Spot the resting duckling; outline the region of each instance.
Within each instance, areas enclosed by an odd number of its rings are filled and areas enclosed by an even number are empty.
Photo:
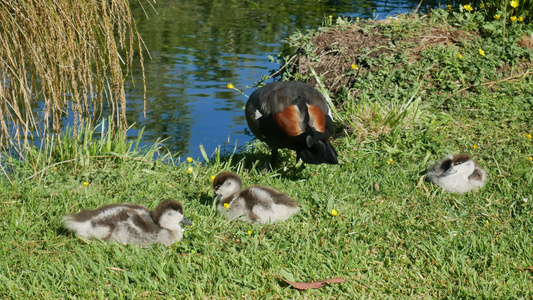
[[[103,206],[93,210],[84,210],[77,214],[69,215],[64,216],[62,221],[65,227],[81,237],[89,239],[96,238],[102,239],[108,241],[114,241],[125,244],[128,243],[144,246],[154,243],[160,243],[168,246],[182,239],[183,235],[180,223],[187,225],[193,224],[183,215],[183,207],[181,203],[171,199],[167,199],[162,202],[152,211],[143,206],[132,204],[115,204]]]
[[[471,190],[480,188],[484,186],[487,176],[486,172],[478,165],[473,160],[469,155],[465,153],[446,156],[437,164],[428,170],[427,174],[427,178],[436,184],[442,187],[446,192],[461,194]]]
[[[222,172],[214,178],[213,186],[217,203],[217,209],[221,214],[225,214],[228,219],[240,219],[251,223],[256,222],[261,224],[268,223],[272,223],[285,220],[300,210],[299,205],[286,195],[270,188],[262,186],[252,186],[241,191],[242,182],[237,174],[229,172]]]

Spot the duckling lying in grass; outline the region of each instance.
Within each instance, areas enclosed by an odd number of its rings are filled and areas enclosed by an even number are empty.
[[[122,243],[129,243],[143,246],[147,246],[153,243],[160,243],[168,246],[182,239],[183,235],[180,223],[187,225],[193,224],[183,215],[183,207],[181,203],[171,199],[167,199],[162,202],[152,211],[143,206],[132,204],[115,204],[103,206],[93,210],[84,210],[77,214],[67,215],[63,217],[63,223],[65,227],[81,237],[89,239],[95,238]]]
[[[484,186],[487,176],[486,172],[478,165],[473,160],[469,155],[465,153],[446,156],[437,164],[428,170],[427,174],[427,178],[436,184],[442,187],[446,192],[461,194],[469,191],[473,189],[478,189]]]
[[[268,223],[272,223],[285,220],[300,210],[298,204],[286,195],[270,188],[262,186],[252,186],[241,191],[242,182],[237,174],[229,172],[222,172],[216,176],[213,185],[215,196],[215,201],[217,201],[217,210],[229,219],[240,219],[251,223],[256,222],[261,224]]]

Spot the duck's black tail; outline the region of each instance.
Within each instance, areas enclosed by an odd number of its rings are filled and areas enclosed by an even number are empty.
[[[333,147],[328,140],[321,140],[311,145],[313,146],[303,149],[297,150],[297,157],[305,163],[310,164],[320,164],[324,163],[331,164],[338,164],[337,153]]]

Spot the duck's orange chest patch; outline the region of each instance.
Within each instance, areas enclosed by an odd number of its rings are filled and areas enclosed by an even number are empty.
[[[280,112],[274,114],[273,117],[278,127],[285,132],[288,136],[297,136],[303,133],[303,130],[300,125],[300,113],[298,107],[295,105],[290,105]]]

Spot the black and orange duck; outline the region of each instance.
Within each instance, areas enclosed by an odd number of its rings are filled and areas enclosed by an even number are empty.
[[[295,150],[297,154],[297,160],[301,159],[306,164],[338,164],[337,153],[329,141],[335,130],[332,117],[331,111],[323,95],[317,90],[311,86],[302,82],[287,81],[270,83],[254,91],[246,104],[245,113],[249,128],[258,139],[265,142],[272,149],[271,160],[271,166],[274,166],[279,149],[285,148]]]

